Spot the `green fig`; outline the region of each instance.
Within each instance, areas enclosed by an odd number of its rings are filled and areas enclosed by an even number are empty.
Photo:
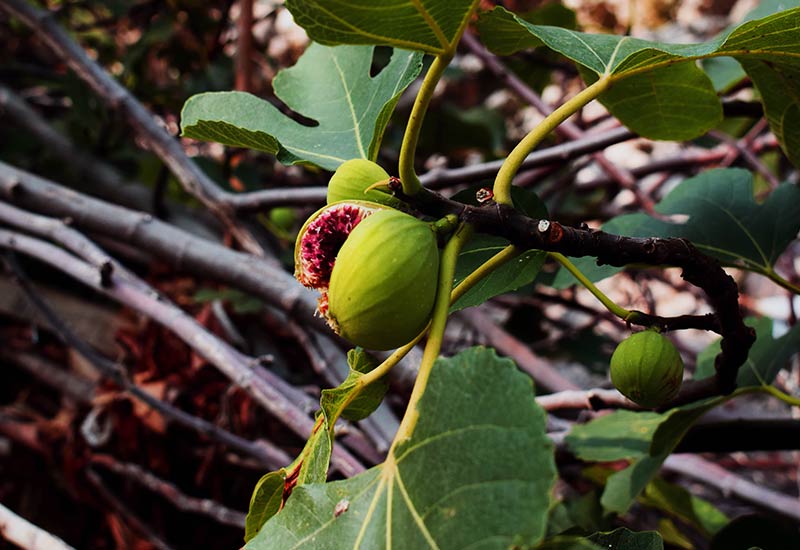
[[[331,204],[335,202],[354,200],[374,202],[395,208],[402,208],[406,205],[387,190],[390,176],[384,169],[374,162],[364,159],[353,159],[345,162],[338,167],[329,181],[327,195],[327,203]]]
[[[410,341],[425,328],[431,316],[438,283],[439,255],[436,235],[432,226],[409,215],[376,203],[353,201],[344,201],[327,206],[313,215],[301,230],[295,250],[295,275],[304,285],[320,290],[319,309],[333,330],[352,343],[369,349],[384,350],[398,347]]]
[[[619,391],[634,402],[645,408],[657,408],[674,398],[681,387],[684,365],[678,351],[669,339],[654,330],[646,330],[632,335],[620,343],[612,355],[610,369],[611,380]]]

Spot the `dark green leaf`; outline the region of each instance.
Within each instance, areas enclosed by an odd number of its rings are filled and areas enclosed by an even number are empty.
[[[478,305],[495,296],[516,290],[534,281],[546,259],[546,253],[538,250],[527,250],[487,276],[451,306],[451,312]],[[501,238],[487,235],[478,234],[464,248],[459,257],[454,281],[456,285],[485,262],[508,246],[509,242]],[[512,199],[516,207],[529,216],[535,218],[548,218],[547,209],[539,197],[532,191],[516,187],[512,191]],[[475,186],[456,194],[453,198],[469,204],[476,204],[475,193],[481,186]]]
[[[287,0],[286,4],[293,16],[296,23],[303,27],[312,39],[320,43],[331,45],[342,44],[361,44],[386,45],[435,54],[451,49],[456,38],[467,22],[477,4],[477,0],[382,0],[378,3],[369,1],[349,2],[341,0]]]
[[[306,126],[293,120],[268,102],[243,92],[215,92],[194,95],[184,104],[181,123],[184,136],[263,151],[275,155],[285,164],[308,162],[332,171],[344,161],[355,158],[375,159],[385,127],[401,93],[421,71],[421,54],[396,49],[389,64],[375,77],[369,77],[374,48],[361,46],[327,47],[312,43],[294,67],[281,71],[273,81],[274,92],[289,108],[315,122],[317,126]]]
[[[744,322],[756,330],[757,339],[750,351],[746,362],[740,368],[737,378],[737,385],[741,387],[767,384],[771,384],[780,370],[786,366],[793,355],[800,351],[800,325],[795,325],[785,334],[778,338],[773,338],[773,324],[770,318],[749,318]],[[720,341],[716,340],[697,356],[697,366],[694,377],[700,379],[714,375],[714,358],[721,352]]]
[[[737,518],[732,521],[717,534],[711,542],[710,550],[750,550],[754,548],[760,548],[764,550],[784,550],[800,548],[800,533],[797,522],[793,522],[773,516],[769,517],[760,515],[745,515]]]
[[[628,214],[611,219],[602,228],[605,232],[634,237],[681,237],[689,239],[701,250],[728,265],[739,266],[769,276],[774,275],[773,264],[800,231],[800,188],[788,183],[778,186],[762,204],[755,203],[752,174],[742,169],[715,169],[685,180],[667,195],[656,207],[656,211],[663,216],[688,216],[688,220],[674,223],[650,217],[644,214]],[[620,268],[607,266],[597,267],[593,258],[579,258],[574,262],[590,279],[596,281],[618,272]],[[554,282],[559,288],[570,285],[571,274],[561,269]]]
[[[596,533],[590,536],[589,540],[593,541],[603,548],[607,548],[617,550],[663,550],[664,546],[661,537],[658,533],[653,531],[643,532],[635,532],[623,527],[610,532],[602,533]]]
[[[479,27],[484,42],[497,53],[506,54],[530,47],[546,46],[562,54],[598,77],[609,77],[613,87],[598,98],[624,123],[645,136],[660,139],[682,139],[701,135],[721,120],[722,112],[714,86],[694,61],[719,56],[730,56],[738,61],[761,93],[768,121],[788,156],[795,164],[800,163],[800,138],[794,130],[800,122],[800,44],[795,40],[800,24],[800,9],[794,8],[731,28],[710,41],[699,44],[667,44],[620,36],[581,33],[559,28],[532,24],[502,8],[497,8],[480,16]],[[654,111],[670,120],[669,125],[651,116]],[[786,2],[787,6],[797,6],[799,2]]]
[[[483,279],[451,306],[451,312],[478,305],[495,296],[515,290],[533,281],[539,272],[546,257],[546,253],[538,250],[528,250],[496,270],[491,274]],[[508,246],[509,242],[500,238],[484,235],[479,235],[469,242],[461,253],[456,272],[455,281],[456,285],[485,262]]]
[[[544,541],[535,547],[538,550],[608,550],[600,546],[583,537],[571,536],[558,536]]]
[[[425,392],[418,405],[419,418],[411,437],[397,445],[387,462],[349,480],[296,487],[282,512],[273,517],[247,546],[248,550],[357,547],[368,548],[508,548],[512,543],[534,545],[543,537],[555,470],[552,447],[546,435],[543,411],[534,402],[530,379],[518,371],[512,361],[498,358],[492,350],[472,348],[451,359],[439,360],[434,367]]]

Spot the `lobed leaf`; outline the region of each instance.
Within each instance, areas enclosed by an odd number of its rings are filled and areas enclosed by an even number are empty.
[[[533,24],[500,7],[481,15],[478,25],[484,42],[496,53],[507,54],[526,48],[545,46],[564,55],[582,67],[590,80],[604,76],[612,81],[612,87],[598,98],[625,125],[644,136],[656,139],[686,139],[701,135],[721,121],[722,111],[713,83],[697,65],[697,60],[726,56],[738,61],[760,92],[767,119],[787,155],[793,163],[800,164],[800,138],[794,130],[800,122],[800,44],[796,39],[800,26],[800,2],[787,2],[792,9],[747,22],[727,30],[708,42],[697,44],[671,44],[613,35],[588,34],[560,28]]]
[[[313,121],[315,125],[305,125],[294,120],[269,102],[244,92],[209,92],[192,96],[184,105],[181,116],[182,135],[199,140],[214,141],[231,146],[250,148],[276,155],[283,164],[309,163],[333,171],[344,161],[355,158],[375,159],[387,124],[401,93],[421,72],[422,54],[395,49],[389,64],[373,77],[369,76],[374,48],[361,46],[328,47],[312,43],[295,66],[281,71],[273,81],[274,93],[293,111]]]

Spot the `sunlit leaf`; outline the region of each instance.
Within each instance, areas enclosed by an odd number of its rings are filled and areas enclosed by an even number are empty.
[[[378,2],[366,0],[287,0],[286,4],[293,16],[296,23],[303,27],[313,40],[327,45],[346,44],[386,45],[436,54],[452,48],[455,40],[477,4],[477,0],[382,0]]]
[[[534,402],[530,379],[518,371],[511,361],[497,358],[493,351],[474,347],[453,358],[439,360],[432,370],[425,393],[418,404],[419,418],[410,438],[398,444],[385,463],[349,480],[297,486],[285,506],[246,547],[251,550],[305,548],[507,548],[512,544],[534,544],[543,538],[555,471],[552,447],[546,435],[543,412]]]
[[[365,46],[327,47],[312,43],[294,67],[280,71],[273,81],[274,93],[292,110],[312,121],[312,125],[300,124],[268,102],[245,92],[210,92],[193,96],[185,103],[181,117],[182,133],[187,137],[253,149],[274,154],[285,164],[310,163],[332,171],[346,160],[357,158],[375,160],[386,125],[403,90],[414,80],[421,70],[421,54],[407,51],[395,50],[389,63],[374,77],[369,76],[374,48]]]

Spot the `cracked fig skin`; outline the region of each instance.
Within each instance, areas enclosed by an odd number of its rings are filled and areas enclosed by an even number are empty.
[[[684,365],[678,351],[669,339],[653,330],[647,330],[633,334],[618,345],[611,358],[610,375],[614,386],[624,395],[641,406],[647,408],[656,408],[668,402],[676,396],[681,387]]]
[[[301,231],[295,251],[296,276],[304,285],[320,290],[319,309],[333,330],[352,343],[369,349],[386,350],[398,347],[410,341],[425,328],[430,317],[436,295],[439,259],[436,235],[431,225],[402,212],[369,202],[347,201],[325,207],[312,216]]]

